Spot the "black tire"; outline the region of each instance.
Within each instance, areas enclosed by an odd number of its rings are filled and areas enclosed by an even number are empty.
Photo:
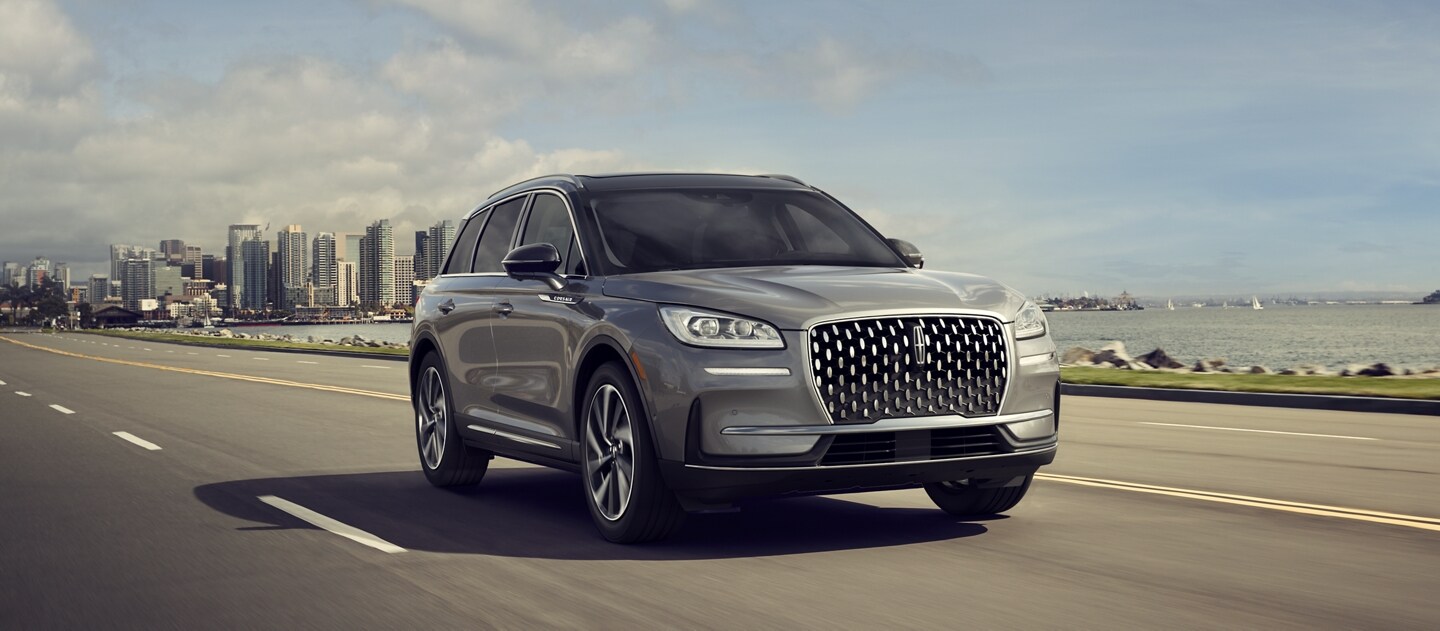
[[[929,483],[924,485],[925,491],[939,508],[950,514],[960,516],[970,516],[991,515],[1004,512],[1014,507],[1024,498],[1033,479],[1032,474],[1025,476],[1022,484],[1016,486],[996,488],[980,488],[976,483],[981,481],[969,480],[951,482]]]
[[[682,523],[685,513],[674,495],[665,484],[659,469],[644,407],[627,371],[620,364],[610,363],[598,368],[587,385],[579,419],[582,452],[581,461],[584,497],[591,516],[602,536],[614,543],[629,544],[660,540],[672,534]],[[611,411],[610,417],[618,420],[617,410],[629,417],[623,425],[630,431],[624,432],[619,421],[604,421],[606,408]],[[621,484],[627,455],[629,464],[629,485]],[[610,495],[613,489],[628,489],[628,496],[621,497],[619,490]],[[613,406],[617,396],[623,407]],[[626,443],[624,437],[628,433],[631,442]]]
[[[417,375],[411,386],[413,407],[415,411],[417,448],[422,469],[428,481],[436,487],[448,488],[472,486],[480,482],[486,472],[493,454],[487,450],[467,446],[458,432],[453,416],[454,405],[444,366],[438,354],[431,352],[422,359]],[[436,419],[433,424],[429,423],[430,418]],[[426,444],[433,439],[439,442]]]

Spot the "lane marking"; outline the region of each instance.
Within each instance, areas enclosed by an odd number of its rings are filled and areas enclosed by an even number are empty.
[[[57,404],[51,404],[49,407],[63,414],[72,415],[76,412],[65,407],[61,406]]]
[[[142,350],[146,351],[150,351],[153,349],[148,348],[144,348]]]
[[[198,355],[198,353],[194,352],[188,352],[185,354],[190,355]]]
[[[5,381],[1,380],[0,381],[0,386],[2,386],[7,385]]]
[[[217,354],[217,357],[228,358],[232,357],[231,356],[223,354]]]
[[[337,386],[309,383],[230,373],[194,369],[80,354],[31,344],[6,337],[0,335],[0,340],[24,347],[59,355],[121,365],[147,368],[164,371],[206,376],[274,385],[364,396],[389,400],[410,402],[410,395],[389,393]]]
[[[392,367],[384,366],[366,365],[362,365],[361,368],[376,369],[383,369],[387,370]]]
[[[1283,431],[1222,427],[1181,424],[1150,422],[1140,422],[1139,424],[1145,425],[1171,427],[1228,431],[1287,435],[1313,437],[1371,441],[1380,440],[1376,438],[1312,433],[1289,432]]]
[[[163,449],[154,443],[145,440],[123,431],[118,431],[111,433],[122,439],[139,446],[145,449],[154,451]]]
[[[259,357],[252,357],[252,359],[257,360],[263,361],[267,361],[271,360],[269,358]]]
[[[170,350],[165,351],[168,353],[172,353],[172,354],[176,351]]]
[[[297,363],[303,364],[318,365],[318,362],[302,360],[297,360]]]
[[[405,549],[390,543],[374,535],[330,518],[287,500],[272,495],[258,496],[259,500],[292,516],[324,530],[387,553],[396,553],[405,552]]]
[[[29,393],[21,391],[15,391],[15,394],[22,397],[30,397],[33,396]]]
[[[1407,527],[1440,532],[1440,519],[1394,513],[1307,503],[1197,490],[1143,484],[1094,478],[1037,473],[1034,478],[1077,485],[1158,495],[1259,508],[1278,511]]]

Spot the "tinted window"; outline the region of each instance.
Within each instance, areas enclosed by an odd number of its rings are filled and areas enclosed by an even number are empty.
[[[801,264],[890,267],[904,266],[889,245],[847,210],[820,195],[800,191],[730,190],[705,190],[621,191],[596,195],[589,204],[600,231],[602,252],[590,262],[604,265],[611,274],[679,269]]]
[[[574,248],[575,235],[567,208],[563,200],[556,195],[546,194],[539,194],[535,198],[522,235],[521,245],[536,243],[548,243],[555,246],[561,257],[561,264],[557,271],[568,274],[574,274]]]
[[[521,197],[494,207],[490,213],[492,215],[481,236],[475,256],[473,270],[477,273],[503,272],[502,260],[509,251],[515,229],[525,198]]]
[[[484,223],[487,212],[483,212],[476,215],[465,224],[452,246],[448,261],[443,273],[451,274],[470,273],[469,267],[480,230]]]

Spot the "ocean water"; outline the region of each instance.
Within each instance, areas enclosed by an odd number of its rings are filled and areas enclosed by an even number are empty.
[[[1113,340],[1123,341],[1130,355],[1138,356],[1159,347],[1178,360],[1190,364],[1201,358],[1223,358],[1233,366],[1263,365],[1277,370],[1311,363],[1338,369],[1350,364],[1385,363],[1393,367],[1422,369],[1440,366],[1440,305],[1322,305],[1300,306],[1268,305],[1260,311],[1244,308],[1203,308],[1151,309],[1129,312],[1052,312],[1046,314],[1053,334],[1061,351],[1077,345],[1094,350]]]
[[[1314,363],[1336,369],[1355,363],[1385,362],[1393,367],[1423,369],[1440,365],[1440,305],[1332,305],[1290,306],[1276,305],[1257,311],[1247,308],[1179,308],[1174,311],[1159,309],[1129,312],[1054,312],[1046,314],[1060,350],[1079,345],[1094,350],[1111,341],[1122,341],[1133,356],[1161,348],[1181,362],[1191,363],[1202,358],[1222,358],[1236,366],[1262,365],[1277,369]],[[358,334],[375,341],[408,342],[412,326],[408,323],[380,323],[376,324],[244,327],[243,332],[337,339]]]

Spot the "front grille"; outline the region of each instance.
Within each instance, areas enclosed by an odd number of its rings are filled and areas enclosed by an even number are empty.
[[[888,418],[944,415],[987,416],[998,413],[1007,380],[1008,356],[1003,327],[996,319],[967,316],[912,316],[845,321],[820,325],[810,329],[810,357],[814,386],[833,423],[866,423]]]
[[[993,426],[982,426],[894,432],[875,432],[837,435],[820,462],[820,466],[836,466],[921,461],[991,455],[1010,452],[1010,448]]]

